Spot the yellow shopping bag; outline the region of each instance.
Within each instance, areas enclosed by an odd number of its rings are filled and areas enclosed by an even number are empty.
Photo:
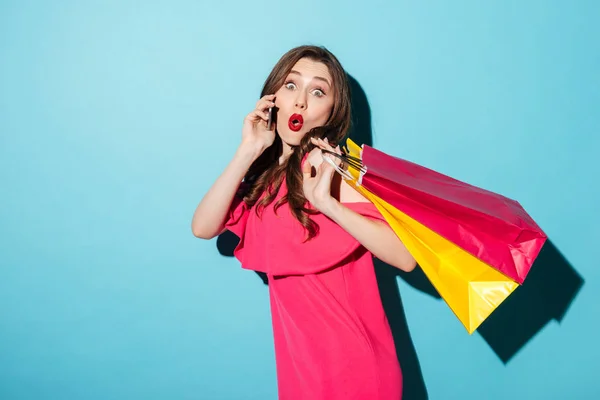
[[[504,275],[464,250],[408,216],[361,186],[359,182],[360,170],[349,164],[347,179],[354,188],[374,204],[416,260],[432,284],[471,335],[480,325],[519,285],[513,280]],[[347,140],[347,152],[351,157],[360,158],[360,147],[350,140]]]

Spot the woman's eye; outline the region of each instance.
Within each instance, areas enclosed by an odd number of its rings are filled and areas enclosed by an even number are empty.
[[[293,90],[296,87],[294,83],[290,82],[289,82],[284,85],[287,89]]]
[[[325,93],[320,89],[316,89],[312,92],[318,97],[321,97],[325,95]]]

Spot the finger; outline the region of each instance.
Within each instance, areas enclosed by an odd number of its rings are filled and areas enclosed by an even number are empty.
[[[342,153],[339,145],[338,145],[334,148],[330,145],[327,142],[325,145],[326,150],[339,155],[342,155]],[[336,160],[336,165],[340,165],[342,161],[341,160],[339,157],[337,157],[330,155],[335,162]],[[322,142],[325,143],[325,141]]]
[[[253,110],[247,117],[248,119],[253,122],[257,122],[263,119],[266,123],[268,120],[268,112],[264,112],[256,110]]]
[[[321,148],[321,149],[325,151],[323,153],[331,156],[334,158],[338,159],[338,157],[336,157],[332,154],[340,154],[338,151],[339,146],[338,145],[335,149],[331,146],[326,144],[323,144]]]
[[[333,176],[336,171],[339,166],[340,166],[341,162],[338,158],[330,154],[323,154],[324,164],[327,164],[327,169],[326,167],[327,172],[331,172]]]
[[[330,143],[327,137],[325,138],[324,138],[323,142],[326,146],[329,149],[333,151],[333,145],[335,145],[335,143]]]
[[[274,101],[275,99],[275,94],[269,94],[264,96],[259,99],[259,103],[261,101]]]
[[[343,159],[338,158],[339,163],[337,164],[342,170],[346,170],[346,165]],[[334,150],[338,155],[343,156],[340,146],[338,144]]]
[[[306,157],[306,162],[310,164],[314,167],[315,167],[319,166],[322,162],[322,155],[321,157],[322,152],[320,148],[316,147],[310,151]]]
[[[333,150],[335,153],[341,156],[343,156],[340,146],[338,146],[340,145],[336,146]],[[336,157],[340,162],[341,163],[343,162],[340,158]]]
[[[316,178],[317,182],[315,186],[315,190],[319,192],[329,192],[331,188],[331,184],[333,179],[333,175],[335,174],[335,170],[329,163],[325,161],[319,167]]]
[[[328,150],[333,151],[333,149],[331,145],[329,143],[326,137],[325,140],[321,139],[319,139],[319,140],[323,147],[327,149]]]
[[[276,106],[274,101],[262,101],[257,105],[257,109],[260,110],[265,110]]]
[[[335,172],[335,168],[333,167],[332,163],[335,163],[335,159],[334,161],[329,155],[323,154],[323,160],[319,166],[320,167],[320,171],[322,175],[327,176],[331,173]]]
[[[301,172],[302,170],[303,179],[306,180],[310,178],[311,178],[312,166],[309,162],[305,161],[302,165]]]
[[[275,106],[275,100],[274,95],[270,96],[265,96],[259,100],[256,104],[256,109],[261,111]]]
[[[326,143],[320,138],[313,138],[315,137],[311,138],[311,142],[320,148],[329,150],[327,143]]]

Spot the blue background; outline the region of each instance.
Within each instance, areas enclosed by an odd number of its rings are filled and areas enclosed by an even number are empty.
[[[482,2],[332,1],[278,2],[112,1],[1,1],[0,12],[0,399],[276,399],[276,379],[267,287],[255,273],[243,270],[219,240],[203,241],[191,236],[190,221],[197,203],[230,160],[240,140],[242,119],[253,107],[268,72],[285,51],[301,43],[325,45],[337,55],[363,94],[360,113],[363,141],[385,151],[519,200],[551,239],[532,271],[532,283],[470,337],[448,307],[415,275],[400,275],[378,265],[379,274],[398,282],[402,304],[389,281],[383,294],[391,299],[392,321],[406,374],[407,399],[585,399],[598,397],[600,276],[597,253],[600,223],[598,177],[600,78],[598,2],[506,1],[492,5]]]

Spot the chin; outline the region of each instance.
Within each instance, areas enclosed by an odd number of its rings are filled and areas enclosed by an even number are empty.
[[[290,146],[299,146],[302,139],[306,134],[307,133],[302,131],[296,132],[294,132],[288,129],[286,130],[288,131],[280,132],[278,129],[278,133],[282,141]]]

